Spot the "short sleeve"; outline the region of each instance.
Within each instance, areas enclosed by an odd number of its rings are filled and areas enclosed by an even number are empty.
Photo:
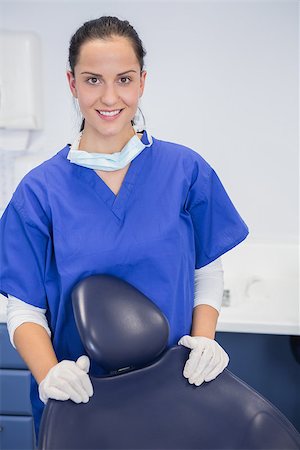
[[[22,200],[22,204],[16,202],[14,196],[6,208],[0,220],[0,292],[7,297],[9,294],[18,298],[34,306],[41,308],[47,308],[47,302],[44,283],[46,263],[50,238],[49,227],[44,213],[37,199],[32,195],[27,192]]]
[[[249,233],[249,229],[236,209],[214,169],[199,155],[195,158],[191,184],[186,201],[186,209],[190,213],[194,229],[195,249],[195,269],[198,269],[208,264],[237,245],[245,239]]]

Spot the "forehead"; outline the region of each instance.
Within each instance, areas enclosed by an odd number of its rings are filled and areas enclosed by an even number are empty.
[[[77,65],[82,69],[84,68],[89,70],[99,68],[103,71],[110,68],[115,67],[119,70],[120,66],[125,66],[125,70],[131,66],[137,66],[138,62],[131,43],[128,39],[120,37],[115,37],[108,40],[98,39],[86,42],[81,46]]]

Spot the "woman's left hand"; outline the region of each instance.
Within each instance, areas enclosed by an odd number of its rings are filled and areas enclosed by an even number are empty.
[[[229,356],[219,344],[214,340],[206,337],[185,335],[178,341],[178,345],[182,345],[191,349],[188,360],[185,365],[183,373],[184,377],[188,378],[190,384],[194,384],[199,387],[204,381],[208,382],[216,378],[227,366],[229,362]]]

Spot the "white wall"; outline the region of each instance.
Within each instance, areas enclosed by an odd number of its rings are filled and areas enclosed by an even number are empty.
[[[1,27],[10,30],[30,30],[39,33],[42,42],[43,56],[40,72],[43,82],[44,130],[31,132],[29,152],[22,158],[18,158],[16,166],[16,182],[32,167],[57,152],[73,139],[81,121],[75,110],[66,75],[69,39],[83,22],[104,15],[115,15],[130,22],[140,35],[147,52],[145,60],[148,73],[141,105],[149,130],[159,139],[181,143],[196,150],[214,167],[236,207],[251,230],[248,240],[265,241],[296,242],[299,233],[298,92],[298,43],[299,1],[130,1],[111,2],[82,0],[78,1],[1,1]]]

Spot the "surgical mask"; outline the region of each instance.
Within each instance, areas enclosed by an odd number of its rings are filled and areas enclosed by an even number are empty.
[[[149,144],[144,144],[139,138],[136,133],[127,143],[120,152],[116,152],[111,154],[105,153],[94,153],[78,149],[80,141],[83,131],[79,133],[70,148],[67,158],[72,163],[88,168],[106,171],[115,171],[123,168],[128,164],[147,147],[151,146],[153,142],[152,137],[146,129],[145,131]]]

